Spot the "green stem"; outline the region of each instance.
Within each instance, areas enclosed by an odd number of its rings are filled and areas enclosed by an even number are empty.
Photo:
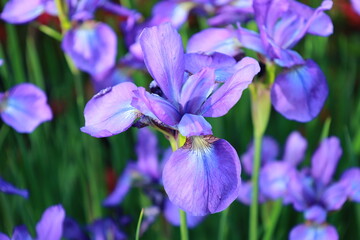
[[[62,41],[62,34],[50,27],[45,25],[39,24],[37,24],[37,28],[42,32],[52,38],[58,41]]]
[[[139,240],[140,232],[141,224],[143,216],[144,210],[143,208],[140,213],[140,214],[137,225],[136,231],[136,235],[135,239],[138,240]]]
[[[255,145],[254,154],[254,158],[252,176],[252,196],[250,210],[250,220],[249,239],[252,240],[257,240],[258,238],[257,232],[258,228],[258,194],[259,190],[258,186],[259,174],[260,165],[262,141],[262,134],[260,135],[255,136],[254,141],[254,147]]]
[[[280,200],[271,203],[271,213],[270,218],[266,227],[265,231],[265,235],[263,239],[264,240],[271,240],[277,223],[281,212],[282,206],[282,201]]]
[[[63,32],[65,32],[69,29],[71,28],[71,24],[69,20],[68,19],[63,7],[63,4],[61,0],[55,0],[56,7],[58,11],[58,16],[60,21],[61,27]]]
[[[229,206],[228,208],[224,210],[221,214],[219,230],[218,240],[222,240],[226,239],[226,237],[228,230],[228,226],[227,221],[229,210]]]
[[[186,216],[186,212],[182,210],[178,210],[180,211],[180,224],[181,240],[186,240],[190,239],[188,237],[188,232]]]

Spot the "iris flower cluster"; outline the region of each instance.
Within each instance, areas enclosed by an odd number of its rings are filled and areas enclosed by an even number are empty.
[[[171,201],[179,207],[194,215],[203,215],[220,211],[224,209],[237,197],[240,184],[240,165],[236,150],[226,141],[212,136],[211,126],[204,117],[219,117],[225,115],[235,104],[239,100],[243,90],[250,84],[254,76],[260,69],[258,64],[253,58],[245,58],[237,63],[233,59],[221,54],[206,55],[200,54],[184,54],[180,35],[176,31],[170,24],[163,24],[158,26],[144,29],[140,37],[140,41],[146,66],[153,79],[152,89],[157,89],[156,93],[147,92],[144,88],[129,82],[121,83],[113,87],[102,90],[89,101],[84,110],[85,120],[85,126],[80,130],[95,137],[107,137],[123,132],[133,125],[135,121],[161,129],[177,139],[182,136],[186,137],[186,143],[174,152],[164,166],[163,175],[163,181],[165,189]],[[217,81],[223,74],[227,76],[225,80]],[[186,65],[191,62],[190,66]]]
[[[286,143],[285,152],[281,161],[277,160],[278,148],[276,141],[268,137],[264,139],[264,148],[262,154],[263,165],[260,172],[260,192],[259,201],[263,203],[272,200],[282,199],[283,204],[292,204],[296,210],[303,213],[306,223],[295,226],[290,233],[289,239],[293,240],[308,239],[326,239],[333,240],[340,239],[335,227],[326,222],[327,213],[340,210],[344,203],[348,200],[356,202],[360,202],[360,168],[350,168],[344,172],[339,181],[334,181],[333,176],[342,153],[339,139],[335,137],[330,137],[323,140],[318,148],[312,156],[311,161],[311,168],[305,167],[300,170],[296,168],[304,159],[307,146],[306,140],[297,132],[293,132],[288,138]],[[246,204],[250,204],[251,190],[251,184],[243,184],[238,200]],[[248,150],[242,157],[244,168],[251,172],[251,166],[253,150],[251,145]]]

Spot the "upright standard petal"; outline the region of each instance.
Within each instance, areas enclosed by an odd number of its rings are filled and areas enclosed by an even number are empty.
[[[360,168],[352,168],[350,169],[349,169],[343,174],[341,178],[341,182],[344,182],[345,185],[347,190],[347,196],[352,200],[356,202],[360,202]]]
[[[181,87],[183,82],[184,72],[184,53],[182,45],[182,41],[180,36],[170,23],[166,23],[158,26],[144,29],[139,38],[140,43],[144,56],[144,61],[149,72],[154,79],[158,84],[165,95],[171,102],[178,102]]]
[[[170,102],[159,96],[155,94],[148,93],[144,88],[140,87],[139,86],[138,90],[134,91],[135,96],[131,104],[133,106],[139,110],[143,114],[170,126],[174,126],[177,125],[181,117],[178,111]]]
[[[338,240],[339,238],[338,234],[335,228],[331,225],[309,225],[301,224],[303,225],[298,225],[291,230],[289,240]]]
[[[301,122],[309,122],[319,114],[324,104],[328,94],[328,88],[325,76],[317,64],[311,60],[307,60],[305,65],[297,66],[286,70],[277,76],[271,90],[271,98],[274,108],[285,117],[291,120],[295,120]]]
[[[138,138],[136,147],[137,159],[138,157],[137,164],[138,170],[142,173],[154,179],[160,179],[160,171],[158,159],[157,140],[156,135],[152,131],[147,128],[142,128],[138,130]]]
[[[164,206],[164,215],[168,222],[175,226],[180,226],[180,214],[179,210],[181,210],[176,206],[167,198],[166,198]],[[205,217],[193,216],[189,214],[186,214],[186,221],[187,225],[189,228],[193,228],[197,226],[204,218]]]
[[[65,211],[61,205],[56,205],[48,208],[43,214],[41,219],[36,226],[37,238],[37,240],[50,240],[48,239],[56,240],[60,240],[62,236],[63,227],[63,223],[65,218]]]
[[[257,61],[253,58],[245,57],[239,63],[241,66],[239,70],[228,80],[209,97],[203,105],[200,112],[203,116],[208,117],[219,117],[224,115],[237,103],[241,96],[243,90],[247,88],[252,81],[255,75],[260,71],[260,67]]]
[[[325,186],[331,181],[335,170],[339,160],[342,154],[342,150],[339,139],[336,137],[331,137],[322,141],[319,147],[316,151],[312,157],[311,168],[311,173],[314,179],[318,182]]]
[[[28,198],[28,194],[29,195],[27,190],[19,189],[14,186],[11,184],[7,182],[0,177],[0,191],[9,194],[14,194],[19,195],[25,198]]]
[[[199,110],[202,105],[212,92],[215,86],[215,74],[214,69],[209,68],[205,68],[197,73],[192,75],[187,79],[182,87],[181,92],[179,104],[180,103],[182,107],[182,112],[187,113],[191,113],[196,114]]]
[[[117,50],[117,40],[116,35],[112,29],[107,25],[103,23],[96,23],[88,20],[81,25],[66,32],[62,42],[62,48],[71,58],[79,69],[87,72],[92,75],[96,75],[108,70],[115,65]]]
[[[227,141],[210,136],[208,137],[193,137],[181,148],[175,151],[165,165],[163,175],[164,188],[168,195],[170,200],[177,206],[195,216],[203,216],[210,213],[215,213],[225,209],[236,199],[239,194],[241,168],[239,159],[235,150]]]
[[[232,56],[237,55],[240,51],[241,46],[236,34],[235,30],[231,29],[215,28],[210,28],[202,31],[198,33],[193,35],[189,40],[187,46],[187,52],[190,53],[202,52],[209,53],[218,52]]]
[[[52,113],[50,108],[47,102],[47,98],[44,92],[40,89],[34,85],[29,83],[23,83],[17,85],[4,94],[0,100],[0,115],[4,122],[11,126],[17,131],[21,133],[30,133],[35,130],[36,127],[43,122],[48,121],[52,119]]]
[[[1,14],[1,18],[4,20],[9,23],[15,24],[19,24],[24,23],[30,21],[34,19],[43,13],[45,9],[45,4],[44,0],[11,0],[6,3],[6,4]]]
[[[125,82],[103,90],[97,94],[86,104],[84,112],[85,120],[85,126],[80,130],[94,137],[106,137],[118,134],[124,131],[126,131],[141,114],[139,111],[130,105],[132,99],[134,95],[132,92],[138,88],[132,82]]]
[[[199,115],[187,114],[185,114],[182,118],[178,125],[179,132],[184,136],[189,137],[193,136],[208,135],[212,135],[212,130],[211,124],[207,122],[205,118]]]
[[[301,136],[302,135],[298,132],[292,132],[287,139],[285,149],[283,160],[290,164],[290,165],[295,166],[297,165],[304,159],[305,153],[307,146],[307,142],[305,138]]]

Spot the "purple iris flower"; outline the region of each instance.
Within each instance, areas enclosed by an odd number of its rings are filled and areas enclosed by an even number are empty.
[[[180,36],[169,23],[158,26],[144,29],[140,37],[140,41],[146,66],[154,80],[152,89],[156,89],[158,94],[149,93],[143,87],[137,87],[131,83],[122,83],[100,92],[89,101],[84,110],[85,120],[85,126],[80,130],[95,137],[108,137],[122,132],[131,127],[135,120],[143,116],[147,123],[176,136],[182,135],[188,139],[185,145],[172,153],[164,168],[163,175],[163,181],[165,189],[171,201],[176,205],[193,215],[204,215],[224,210],[237,197],[240,184],[240,165],[236,151],[227,141],[213,137],[211,127],[204,117],[219,117],[225,115],[235,104],[240,98],[243,90],[250,84],[254,76],[260,69],[258,64],[253,58],[245,58],[234,66],[235,71],[223,84],[215,81],[215,68],[205,67],[201,71],[191,74],[185,71],[185,57]]]
[[[188,47],[188,52],[195,52],[199,51],[208,52],[216,51],[221,47],[221,51],[234,56],[240,52],[240,46],[256,51],[265,57],[267,62],[273,62],[284,68],[283,72],[278,75],[275,80],[271,89],[271,100],[275,109],[288,119],[304,122],[310,121],[318,115],[324,104],[328,94],[328,88],[325,76],[317,64],[311,60],[304,60],[297,52],[291,49],[307,34],[323,36],[329,36],[333,31],[333,26],[331,20],[324,12],[332,7],[332,0],[324,0],[319,8],[313,9],[301,3],[294,0],[254,0],[253,5],[255,18],[259,31],[259,33],[240,27],[236,29],[231,28],[225,29],[213,28],[207,29],[195,35],[189,40]],[[210,36],[218,36],[210,40]]]
[[[19,226],[14,229],[11,239],[18,240],[47,240],[51,239],[52,240],[60,240],[62,236],[63,228],[63,224],[65,217],[65,211],[61,205],[56,205],[50,207],[46,209],[36,227],[36,233],[37,237],[35,238],[32,237],[25,226]],[[10,238],[4,234],[0,232],[0,240],[10,240]]]
[[[6,3],[0,18],[7,22],[14,24],[19,24],[28,22],[33,20],[45,12],[52,15],[57,15],[57,11],[55,5],[55,1],[51,0],[25,0],[27,1],[19,0],[11,0]]]
[[[289,199],[287,190],[290,179],[298,164],[303,160],[307,144],[306,140],[297,132],[292,132],[287,139],[284,154],[281,161],[277,160],[279,152],[279,147],[276,141],[270,137],[264,137],[262,144],[261,163],[261,167],[259,177],[259,202],[264,202],[277,199],[282,198],[285,203],[288,203]],[[253,144],[251,144],[246,153],[241,156],[241,158],[245,171],[249,176],[252,175],[253,155],[254,153]],[[242,184],[240,193],[238,200],[245,204],[251,204],[251,194],[252,190],[251,181]]]
[[[47,98],[44,92],[40,89],[34,85],[30,83],[23,83],[15,86],[8,91],[4,93],[0,93],[0,115],[3,121],[7,124],[14,128],[17,132],[24,133],[31,133],[37,126],[43,122],[48,121],[52,119],[52,113],[50,108],[47,102]]]
[[[166,196],[160,191],[162,184],[161,173],[165,162],[169,159],[171,152],[170,148],[164,152],[162,161],[158,162],[158,149],[156,136],[147,128],[141,128],[138,132],[138,142],[136,148],[138,159],[136,163],[130,162],[127,166],[118,181],[115,189],[103,202],[104,205],[110,207],[116,206],[121,203],[132,186],[137,186],[142,188],[152,201],[152,206],[145,209],[144,214],[144,219],[141,228],[141,233],[145,232],[150,225],[155,221],[157,217],[162,211],[167,221],[176,226],[180,226],[179,208],[172,204]],[[189,227],[195,227],[204,217],[198,217],[187,214],[187,222]]]
[[[14,194],[19,195],[25,198],[28,198],[28,194],[29,195],[27,190],[19,189],[14,186],[0,177],[0,192],[3,192],[9,194]]]
[[[70,10],[69,11],[70,18],[74,23],[72,28],[65,33],[62,43],[62,47],[65,53],[69,55],[78,68],[94,76],[102,75],[111,70],[115,66],[117,51],[117,38],[115,33],[107,24],[93,21],[94,15],[97,8],[103,8],[121,16],[127,17],[127,28],[131,28],[134,24],[141,16],[136,12],[125,8],[119,5],[110,2],[106,0],[84,0],[69,5]]]
[[[308,223],[296,226],[290,233],[290,240],[301,239],[310,239],[312,240],[327,239],[331,240],[338,239],[338,235],[336,229],[332,226],[326,223],[327,212],[332,211],[339,210],[348,198],[355,201],[359,201],[356,197],[359,193],[359,169],[355,168],[348,170],[340,181],[336,182],[332,181],[335,170],[339,160],[342,154],[342,150],[338,138],[331,137],[323,140],[319,147],[313,155],[310,169],[305,169],[300,172],[295,172],[291,177],[289,185],[289,198],[295,209],[304,213],[305,218]]]

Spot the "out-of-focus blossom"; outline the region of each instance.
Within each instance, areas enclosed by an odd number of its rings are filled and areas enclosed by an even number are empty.
[[[24,133],[31,133],[37,126],[43,122],[48,121],[52,119],[52,113],[50,108],[47,102],[47,98],[44,92],[40,89],[34,85],[30,83],[23,83],[15,86],[6,92],[4,93],[0,93],[0,115],[3,121],[7,124],[14,128],[17,132]]]
[[[261,165],[259,176],[259,202],[263,202],[282,198],[285,203],[287,203],[289,198],[287,189],[290,179],[298,164],[303,160],[307,144],[306,140],[297,132],[292,132],[287,139],[283,156],[281,161],[278,161],[279,148],[277,142],[270,137],[264,137],[262,142]],[[243,166],[248,175],[252,175],[252,169],[254,154],[253,143],[248,148],[247,152],[242,155],[241,158]],[[240,193],[238,200],[245,204],[251,204],[251,194],[252,190],[251,181],[242,184]]]
[[[25,0],[27,1],[19,0],[11,0],[6,3],[0,18],[7,22],[14,24],[19,24],[28,22],[33,20],[42,14],[47,13],[52,15],[56,15],[57,13],[55,6],[55,1],[51,0]]]
[[[19,226],[14,229],[11,239],[15,240],[50,240],[48,239],[55,240],[60,240],[62,236],[63,228],[63,224],[65,217],[65,211],[61,205],[56,205],[50,207],[46,209],[36,227],[36,238],[32,237],[25,226]],[[0,233],[0,240],[11,240],[4,234]]]
[[[248,48],[259,53],[264,57],[266,62],[272,62],[284,68],[283,72],[276,77],[271,89],[271,100],[275,109],[288,119],[304,122],[310,121],[318,115],[324,104],[328,94],[328,88],[325,76],[317,64],[311,60],[304,60],[297,52],[291,49],[307,34],[323,36],[329,36],[333,31],[333,26],[331,20],[324,12],[332,7],[332,0],[324,0],[319,8],[313,9],[301,3],[294,0],[254,0],[253,5],[255,18],[259,33],[244,28],[239,25],[238,29],[230,28],[225,29],[213,28],[207,29],[196,34],[189,39],[188,52],[207,52],[220,51],[233,56],[241,52],[240,47]],[[217,34],[224,31],[224,34]],[[218,36],[215,38],[208,36]]]
[[[28,191],[23,189],[19,189],[11,184],[0,177],[0,192],[3,192],[9,194],[14,194],[19,195],[25,198],[28,198]]]
[[[92,77],[92,81],[95,91],[95,92],[99,92],[100,90],[105,89],[109,87],[114,86],[120,83],[125,82],[131,82],[132,80],[129,75],[126,71],[126,69],[118,64],[110,69],[110,70],[103,72],[97,75],[93,75]]]
[[[326,224],[326,218],[327,212],[332,211],[339,210],[348,198],[357,202],[356,195],[359,189],[359,169],[355,168],[348,170],[338,182],[333,182],[333,175],[339,160],[342,154],[342,151],[339,140],[335,137],[331,137],[323,140],[319,147],[313,155],[310,169],[305,169],[300,172],[295,172],[291,177],[289,185],[289,198],[295,209],[304,213],[305,219],[309,222],[305,225],[298,225],[290,232],[290,240],[298,239],[302,239],[301,236],[316,240],[321,239],[326,239],[335,240],[339,238],[336,230],[333,226]]]
[[[161,162],[158,161],[158,149],[156,136],[149,130],[145,128],[140,128],[138,134],[138,142],[136,148],[138,159],[136,163],[128,163],[121,177],[119,177],[115,190],[104,200],[103,204],[108,207],[111,207],[119,205],[132,187],[136,186],[142,188],[152,201],[152,206],[145,208],[144,215],[144,220],[141,227],[141,232],[143,233],[162,211],[167,220],[172,224],[176,226],[180,226],[179,208],[172,204],[166,196],[159,190],[162,185],[161,174],[163,166],[168,159],[171,151],[170,149],[163,154],[164,156]],[[187,214],[187,222],[189,227],[194,227],[204,218],[200,217],[197,217]]]
[[[161,24],[163,25],[145,29],[140,37],[140,42],[144,56],[145,63],[149,72],[152,76],[158,89],[158,94],[148,93],[143,87],[137,87],[131,83],[122,83],[101,92],[93,97],[85,107],[85,126],[82,131],[96,137],[105,137],[120,133],[128,129],[139,117],[144,116],[148,123],[176,135],[180,134],[188,138],[186,144],[174,152],[164,167],[163,176],[164,187],[171,201],[177,206],[194,215],[204,215],[224,210],[237,197],[240,184],[240,166],[238,157],[234,148],[226,141],[212,136],[211,126],[204,117],[219,117],[225,115],[236,103],[240,99],[242,92],[251,82],[254,76],[260,69],[258,64],[253,58],[245,58],[237,64],[236,71],[223,84],[215,82],[215,68],[206,67],[191,75],[185,72],[185,57],[180,36],[170,24]],[[203,198],[204,194],[210,197]]]

